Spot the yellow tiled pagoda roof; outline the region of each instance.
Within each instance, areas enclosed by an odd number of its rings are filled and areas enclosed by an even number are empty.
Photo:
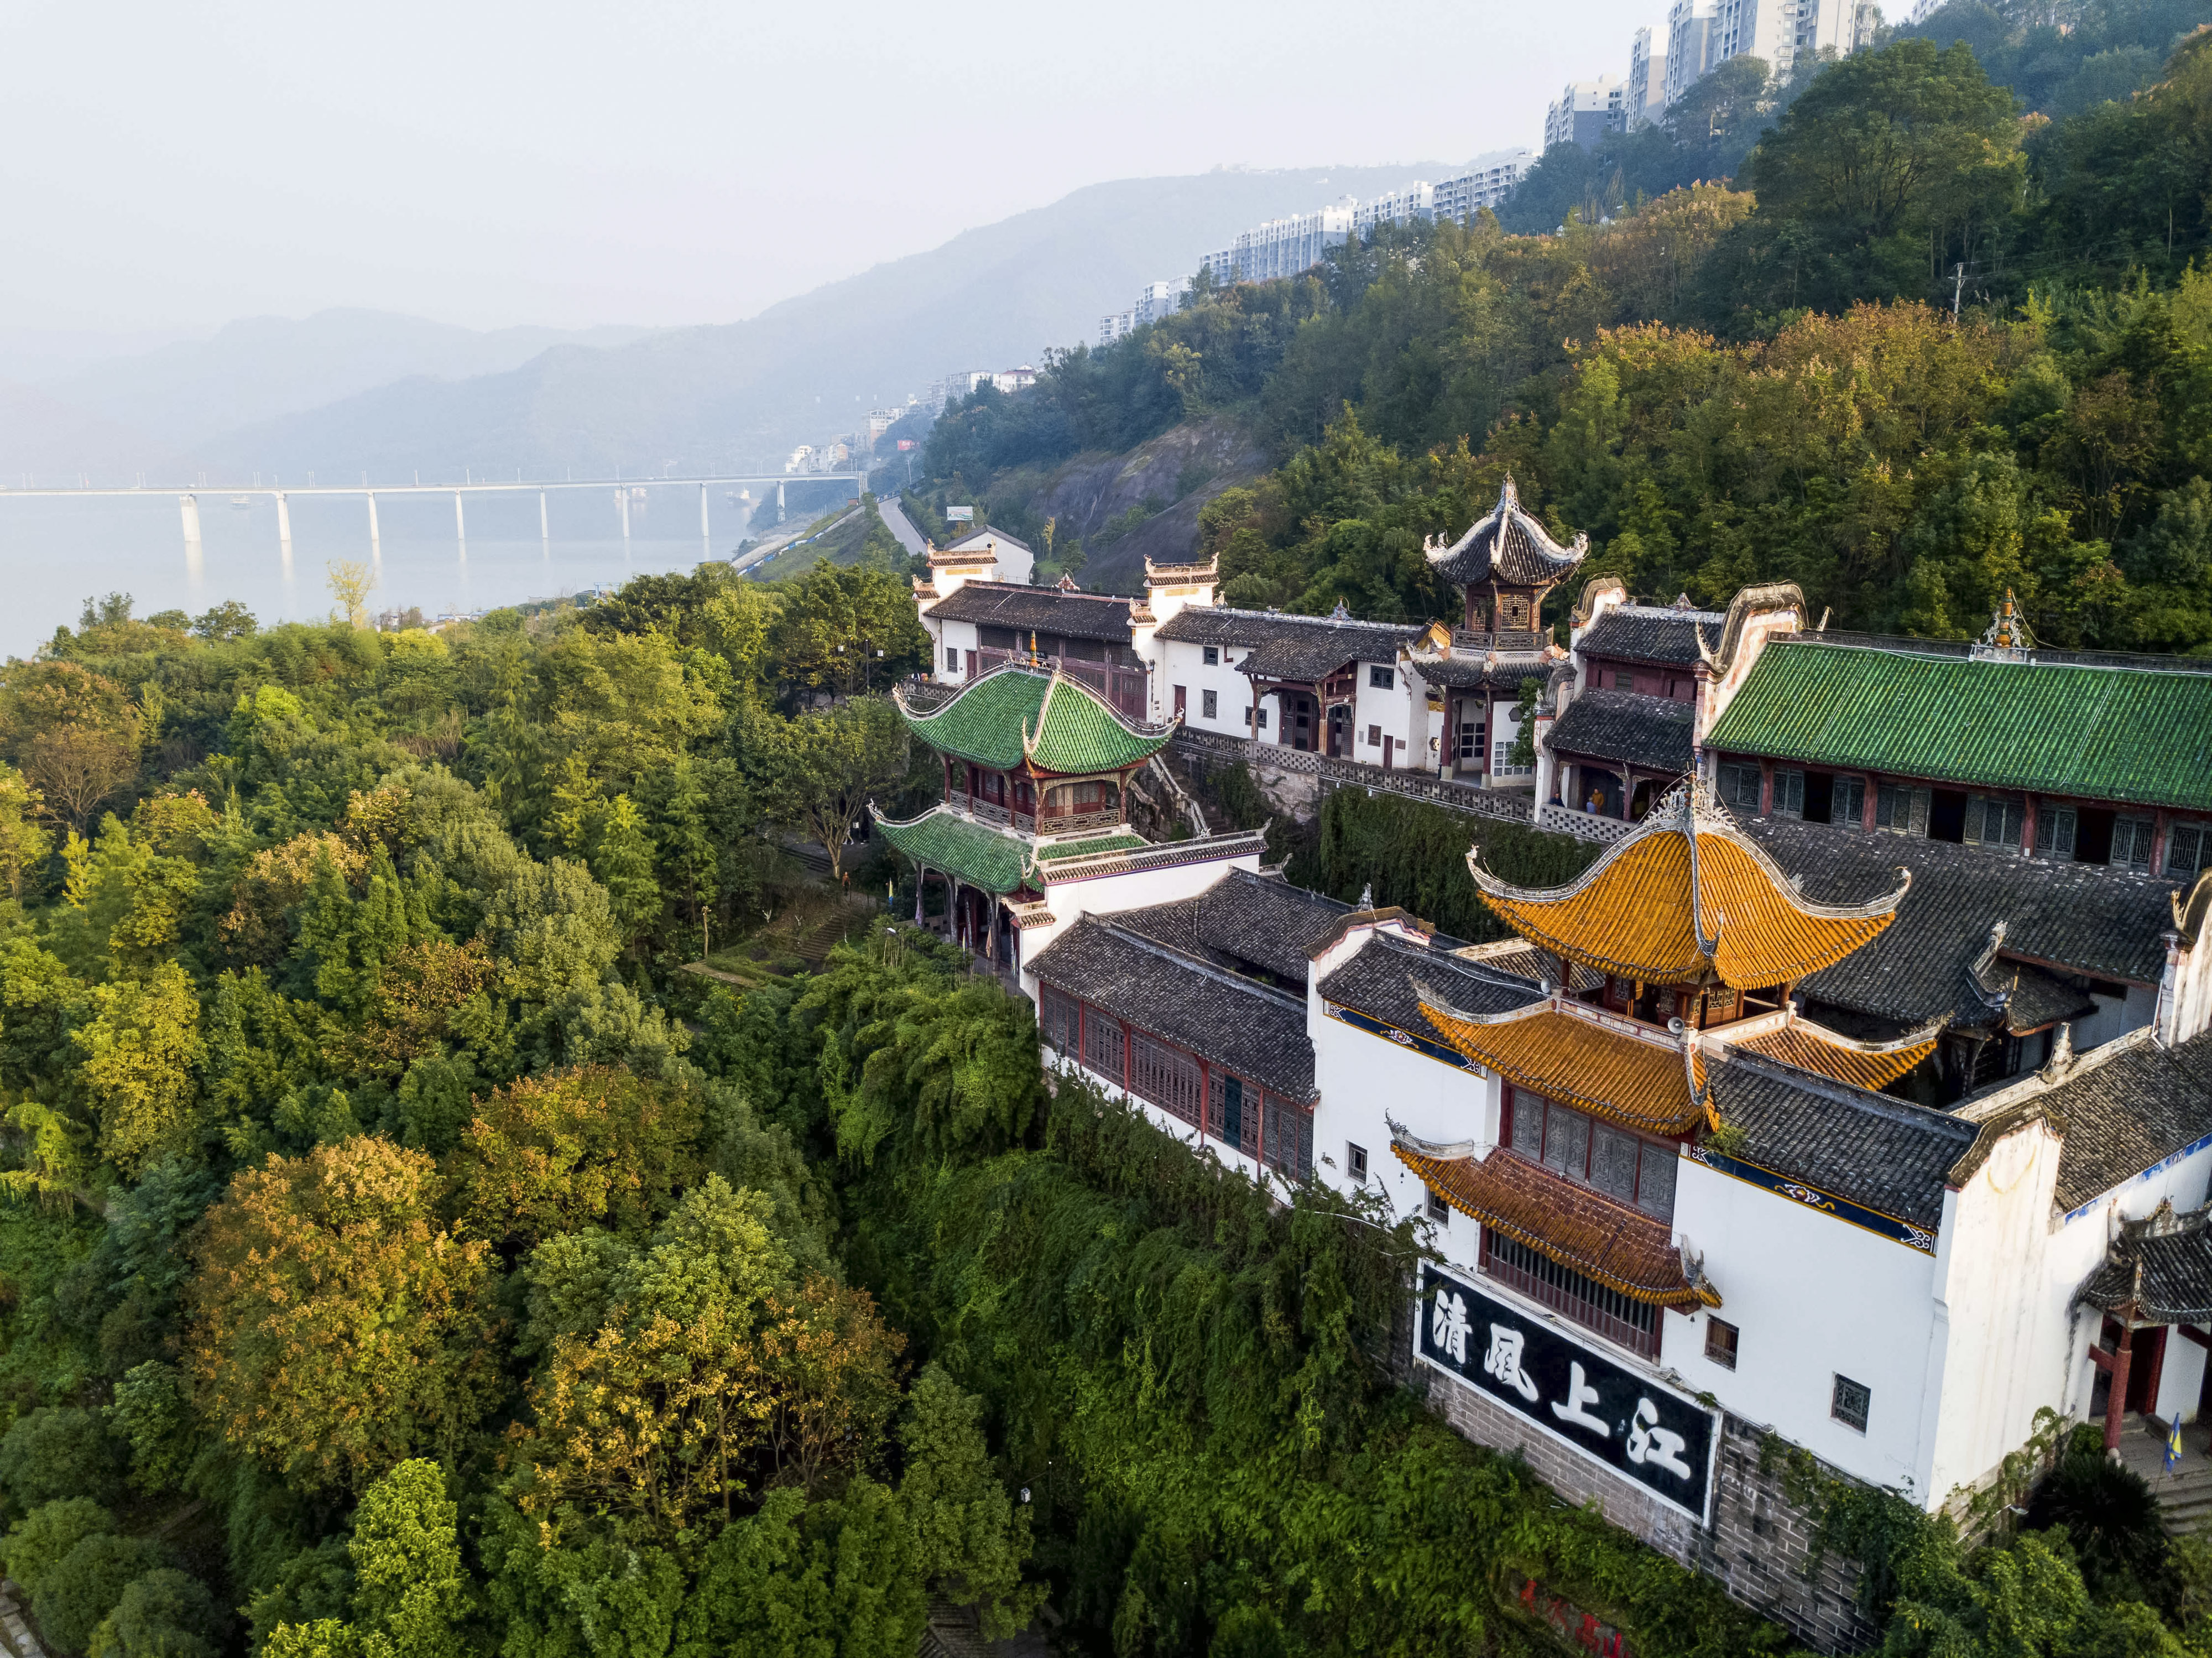
[[[1449,1047],[1511,1083],[1628,1128],[1655,1134],[1685,1135],[1700,1125],[1711,1127],[1703,1057],[1696,1040],[1662,1045],[1554,1002],[1541,1002],[1497,1016],[1474,1016],[1449,1007],[1417,985],[1424,1014]]]
[[[1720,1295],[1699,1272],[1692,1278],[1664,1224],[1496,1147],[1486,1158],[1437,1156],[1393,1137],[1393,1153],[1433,1191],[1461,1212],[1562,1265],[1640,1303],[1687,1310],[1722,1305]]]
[[[1717,979],[1740,990],[1763,988],[1798,981],[1850,955],[1887,927],[1911,880],[1907,872],[1896,891],[1860,905],[1816,904],[1798,896],[1787,876],[1705,796],[1701,786],[1673,790],[1637,828],[1571,883],[1556,889],[1523,889],[1501,881],[1481,867],[1474,847],[1467,860],[1485,902],[1516,932],[1547,951],[1598,971],[1651,984],[1689,984]]]
[[[1884,1044],[1857,1042],[1801,1019],[1786,1026],[1734,1045],[1747,1051],[1867,1090],[1877,1090],[1910,1071],[1935,1050],[1939,1034],[1933,1029]]]

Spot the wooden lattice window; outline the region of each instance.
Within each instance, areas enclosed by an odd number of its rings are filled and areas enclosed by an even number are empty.
[[[1274,1099],[1265,1116],[1266,1150],[1264,1162],[1287,1179],[1302,1181],[1312,1170],[1313,1125],[1310,1112]]]
[[[1080,1005],[1074,998],[1048,985],[1042,987],[1040,1010],[1041,1031],[1046,1043],[1061,1054],[1072,1055],[1077,1052],[1079,1037]]]
[[[1195,1127],[1200,1123],[1203,1080],[1198,1062],[1188,1054],[1140,1032],[1133,1034],[1131,1041],[1132,1070],[1129,1091]]]
[[[1083,1009],[1082,1063],[1089,1069],[1118,1084],[1123,1081],[1125,1071],[1125,1033],[1119,1021],[1087,1006]]]

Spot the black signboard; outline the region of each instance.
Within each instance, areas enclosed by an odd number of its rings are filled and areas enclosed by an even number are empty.
[[[1418,1354],[1701,1522],[1706,1519],[1717,1425],[1715,1413],[1561,1333],[1553,1323],[1513,1307],[1431,1266],[1425,1266],[1417,1327]]]

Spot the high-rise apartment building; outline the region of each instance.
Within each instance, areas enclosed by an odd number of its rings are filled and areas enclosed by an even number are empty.
[[[1711,56],[1713,33],[1718,0],[1674,0],[1668,17],[1668,47],[1663,79],[1663,105],[1671,106],[1719,60]]]
[[[1626,129],[1632,131],[1656,119],[1664,107],[1666,98],[1665,83],[1668,58],[1664,40],[1654,50],[1654,31],[1648,27],[1637,30],[1632,40],[1626,100]]]
[[[1517,185],[1538,158],[1525,149],[1498,157],[1485,158],[1468,172],[1434,185],[1431,194],[1431,213],[1437,221],[1468,222],[1481,208],[1496,209]]]
[[[1544,141],[1546,149],[1560,143],[1573,143],[1586,148],[1593,148],[1607,132],[1620,130],[1624,123],[1627,88],[1615,77],[1607,74],[1592,80],[1567,82],[1560,98],[1547,109]]]
[[[1401,224],[1432,217],[1436,187],[1425,181],[1416,181],[1405,188],[1356,205],[1353,227],[1363,240],[1370,239],[1377,226],[1385,223]]]
[[[1356,206],[1348,197],[1344,203],[1310,213],[1268,221],[1237,236],[1228,249],[1207,256],[1206,264],[1217,282],[1261,282],[1298,274],[1321,261],[1328,248],[1342,244],[1353,234]]]

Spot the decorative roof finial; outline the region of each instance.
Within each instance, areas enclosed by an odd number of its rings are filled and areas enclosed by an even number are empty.
[[[1340,597],[1332,612],[1329,619],[1334,622],[1342,622],[1351,620],[1348,610],[1343,598]]]

